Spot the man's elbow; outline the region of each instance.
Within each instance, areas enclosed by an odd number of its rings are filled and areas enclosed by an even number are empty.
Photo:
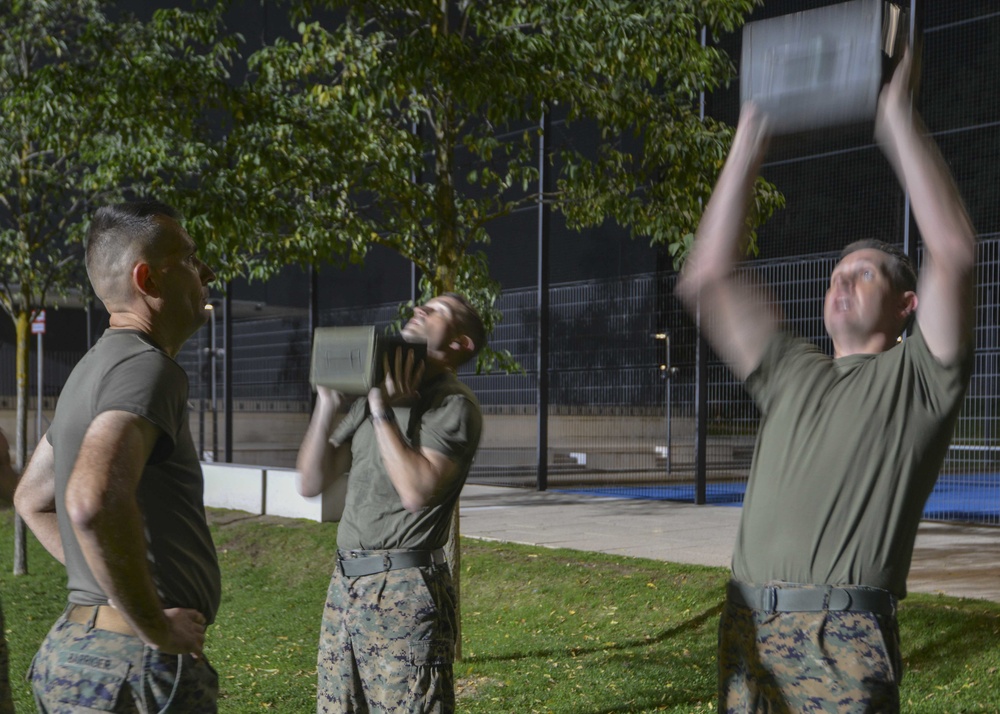
[[[675,294],[689,311],[695,311],[701,293],[715,284],[712,277],[703,270],[693,268],[686,270],[681,273],[674,290]]]
[[[314,483],[314,479],[308,477],[300,471],[297,475],[296,482],[296,487],[299,495],[305,498],[311,498],[322,494],[322,487]]]
[[[23,516],[35,513],[37,508],[28,489],[19,485],[15,491],[13,497],[13,505],[17,512]]]
[[[676,284],[674,293],[688,309],[689,307],[696,302],[698,293],[700,288],[691,277],[686,274],[682,273]]]
[[[72,488],[67,490],[65,501],[66,514],[74,529],[79,531],[88,532],[95,530],[101,518],[107,514],[106,505],[98,494],[90,493]]]

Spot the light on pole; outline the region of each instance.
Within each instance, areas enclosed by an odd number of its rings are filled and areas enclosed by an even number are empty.
[[[216,461],[218,449],[218,428],[217,359],[224,356],[224,350],[217,347],[216,326],[216,307],[221,305],[221,301],[214,298],[206,303],[205,307],[209,312],[210,317],[209,324],[210,335],[208,348],[204,348],[204,352],[209,356],[210,368],[210,398],[212,418],[212,443],[211,458],[204,460]],[[207,455],[202,453],[203,459]]]
[[[664,341],[664,360],[659,366],[660,374],[665,383],[666,396],[665,400],[666,446],[664,455],[666,463],[666,471],[668,475],[672,473],[672,431],[671,427],[672,393],[672,379],[679,370],[671,365],[671,358],[670,335],[668,331],[653,334],[654,339]]]

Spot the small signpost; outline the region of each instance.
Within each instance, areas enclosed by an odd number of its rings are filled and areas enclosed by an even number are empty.
[[[43,336],[46,331],[46,310],[39,310],[31,323],[31,333],[37,336],[37,398],[36,408],[37,412],[36,425],[36,442],[42,438],[43,404]]]

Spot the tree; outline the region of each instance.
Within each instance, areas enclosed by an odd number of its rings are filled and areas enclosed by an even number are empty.
[[[550,159],[558,178],[543,199],[578,229],[611,219],[681,258],[727,151],[732,129],[699,115],[699,94],[729,82],[735,70],[724,52],[701,38],[737,28],[755,0],[502,0],[486,3],[469,0],[351,2],[298,0],[292,7],[298,38],[277,40],[249,58],[254,79],[245,88],[243,111],[232,132],[234,181],[257,192],[247,210],[262,211],[256,222],[264,229],[250,246],[249,273],[262,276],[276,265],[362,259],[371,245],[382,245],[413,261],[421,272],[423,296],[454,289],[467,292],[493,323],[498,286],[490,278],[481,246],[489,242],[491,222],[537,200],[539,119],[547,113],[584,128],[594,144],[561,146]],[[776,191],[761,182],[757,212],[762,221],[779,203]],[[314,20],[318,11],[334,11],[332,22]]]
[[[0,281],[0,305],[16,326],[17,392],[16,462],[20,470],[26,462],[28,331],[31,318],[52,299],[86,284],[81,258],[86,216],[98,205],[132,195],[144,195],[166,181],[179,185],[198,175],[213,153],[213,139],[206,112],[224,99],[227,68],[240,38],[221,36],[221,7],[195,12],[159,11],[148,24],[129,18],[110,20],[107,3],[93,0],[0,0],[0,251],[5,266]],[[15,545],[15,572],[26,572],[23,523]]]
[[[702,40],[703,27],[710,34],[735,29],[755,0],[472,0],[349,2],[345,0],[298,0],[292,3],[298,38],[277,40],[248,59],[253,80],[244,87],[242,107],[229,137],[233,181],[257,193],[247,203],[262,231],[249,246],[248,272],[262,276],[278,265],[363,259],[370,245],[386,246],[420,268],[423,298],[454,289],[468,294],[484,316],[489,331],[499,316],[494,304],[500,288],[490,276],[482,246],[490,241],[490,224],[541,199],[563,213],[571,227],[584,228],[610,219],[682,258],[728,148],[732,130],[700,115],[699,96],[731,80],[735,70],[723,51]],[[564,145],[548,159],[558,178],[543,196],[535,189],[539,176],[538,137],[543,114],[585,127],[593,145]],[[761,181],[755,214],[762,219],[778,204],[777,194]],[[509,355],[481,354],[480,368],[498,358],[501,367],[515,367]],[[449,556],[457,577],[456,511]],[[333,12],[331,21],[318,21],[315,12]]]

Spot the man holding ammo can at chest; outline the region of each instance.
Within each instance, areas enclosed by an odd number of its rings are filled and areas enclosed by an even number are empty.
[[[352,405],[344,420],[335,425],[335,417],[345,395],[317,383],[318,401],[298,456],[299,490],[304,497],[319,495],[335,479],[348,478],[346,504],[338,530],[338,558],[328,593],[321,631],[318,661],[317,712],[366,712],[373,710],[446,713],[454,711],[455,594],[443,547],[447,541],[451,517],[479,443],[483,420],[477,398],[455,377],[456,368],[475,356],[485,343],[485,331],[479,315],[462,296],[447,292],[418,307],[401,332],[405,341],[426,344],[426,359],[419,361],[413,350],[401,348],[383,358],[385,379]]]

